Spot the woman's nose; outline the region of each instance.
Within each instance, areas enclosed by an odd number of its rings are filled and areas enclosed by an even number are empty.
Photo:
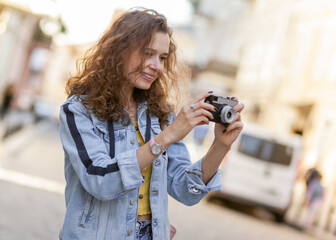
[[[149,66],[153,69],[160,72],[163,70],[164,66],[163,62],[159,60],[161,59],[158,57],[154,57],[152,58],[151,58]]]

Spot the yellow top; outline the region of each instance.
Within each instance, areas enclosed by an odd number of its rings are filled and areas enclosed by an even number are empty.
[[[149,197],[150,183],[152,171],[152,164],[151,164],[145,168],[142,172],[142,175],[144,179],[144,183],[140,186],[139,195],[138,215],[144,215],[151,214],[150,201]],[[141,146],[145,144],[143,137],[141,135],[139,130],[137,121],[133,121],[136,131],[137,137],[138,143],[139,141],[139,146]]]

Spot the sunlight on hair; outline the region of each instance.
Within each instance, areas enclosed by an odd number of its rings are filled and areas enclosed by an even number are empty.
[[[175,112],[177,112],[190,100],[189,87],[190,82],[191,78],[191,69],[187,66],[185,64],[178,63],[175,67],[177,71],[179,74],[179,79],[178,88],[180,89],[173,89],[175,88],[170,89],[170,94],[168,99],[169,103],[170,103],[176,107],[174,108]]]

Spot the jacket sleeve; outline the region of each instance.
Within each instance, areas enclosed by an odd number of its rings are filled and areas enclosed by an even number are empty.
[[[222,178],[219,170],[217,170],[215,174],[206,186],[202,180],[202,164],[203,158],[192,164],[191,162],[190,156],[186,145],[181,141],[172,145],[167,149],[168,161],[167,184],[168,182],[168,193],[174,198],[180,202],[186,205],[193,205],[197,203],[208,194],[211,190],[220,190]]]
[[[69,176],[78,178],[85,190],[96,198],[102,200],[106,200],[115,198],[127,191],[139,187],[143,182],[143,180],[136,155],[136,150],[132,150],[117,154],[112,160],[107,151],[104,141],[97,136],[94,132],[93,125],[91,120],[83,106],[75,102],[63,104],[60,113],[60,131],[61,139],[65,155],[69,160],[68,164],[72,166],[77,176]],[[64,167],[70,167],[66,165]]]

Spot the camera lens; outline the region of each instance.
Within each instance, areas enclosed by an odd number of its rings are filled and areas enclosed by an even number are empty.
[[[234,120],[235,116],[235,110],[231,107],[227,105],[225,106],[223,106],[223,107],[220,114],[220,118],[223,124],[230,123]]]

